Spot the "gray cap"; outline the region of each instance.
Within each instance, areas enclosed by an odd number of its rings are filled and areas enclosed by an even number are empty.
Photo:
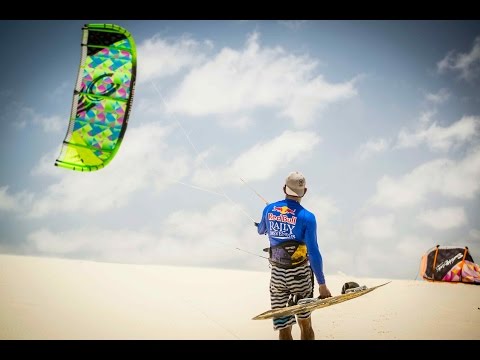
[[[285,191],[287,195],[299,197],[303,196],[305,192],[306,182],[305,178],[301,173],[297,172],[291,172],[286,179],[285,183],[286,187]]]

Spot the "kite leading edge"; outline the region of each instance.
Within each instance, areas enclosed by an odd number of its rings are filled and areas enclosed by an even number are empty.
[[[113,159],[121,144],[126,130],[133,99],[136,76],[136,48],[133,38],[129,32],[121,27],[113,24],[87,24],[82,28],[81,58],[80,67],[73,97],[72,107],[68,129],[58,158],[55,163],[56,166],[78,171],[94,171],[103,168]]]

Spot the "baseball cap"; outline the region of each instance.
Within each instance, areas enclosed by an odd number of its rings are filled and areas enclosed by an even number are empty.
[[[297,171],[295,172],[291,172],[286,179],[285,183],[286,187],[285,191],[287,195],[301,197],[303,196],[305,192],[306,182],[305,178],[302,174]]]

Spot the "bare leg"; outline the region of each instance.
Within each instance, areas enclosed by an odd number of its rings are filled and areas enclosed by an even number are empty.
[[[301,340],[315,340],[315,335],[311,322],[311,317],[309,317],[305,319],[298,319],[298,323],[300,327],[301,333]]]
[[[279,330],[279,340],[293,340],[292,333],[292,327],[290,326],[287,327]]]

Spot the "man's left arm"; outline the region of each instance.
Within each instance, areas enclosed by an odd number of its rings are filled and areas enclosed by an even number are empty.
[[[308,252],[309,261],[316,278],[319,285],[325,284],[325,280],[323,270],[323,260],[320,252],[318,247],[317,236],[317,229],[315,216],[312,213],[311,216],[307,218],[306,230],[305,235],[305,241],[307,246]]]
[[[319,285],[319,298],[322,299],[327,298],[332,296],[326,284],[324,275],[323,270],[323,262],[321,254],[318,247],[316,227],[316,221],[315,216],[311,213],[312,217],[307,220],[307,225],[305,239],[307,246],[309,256],[309,260],[313,271]]]

